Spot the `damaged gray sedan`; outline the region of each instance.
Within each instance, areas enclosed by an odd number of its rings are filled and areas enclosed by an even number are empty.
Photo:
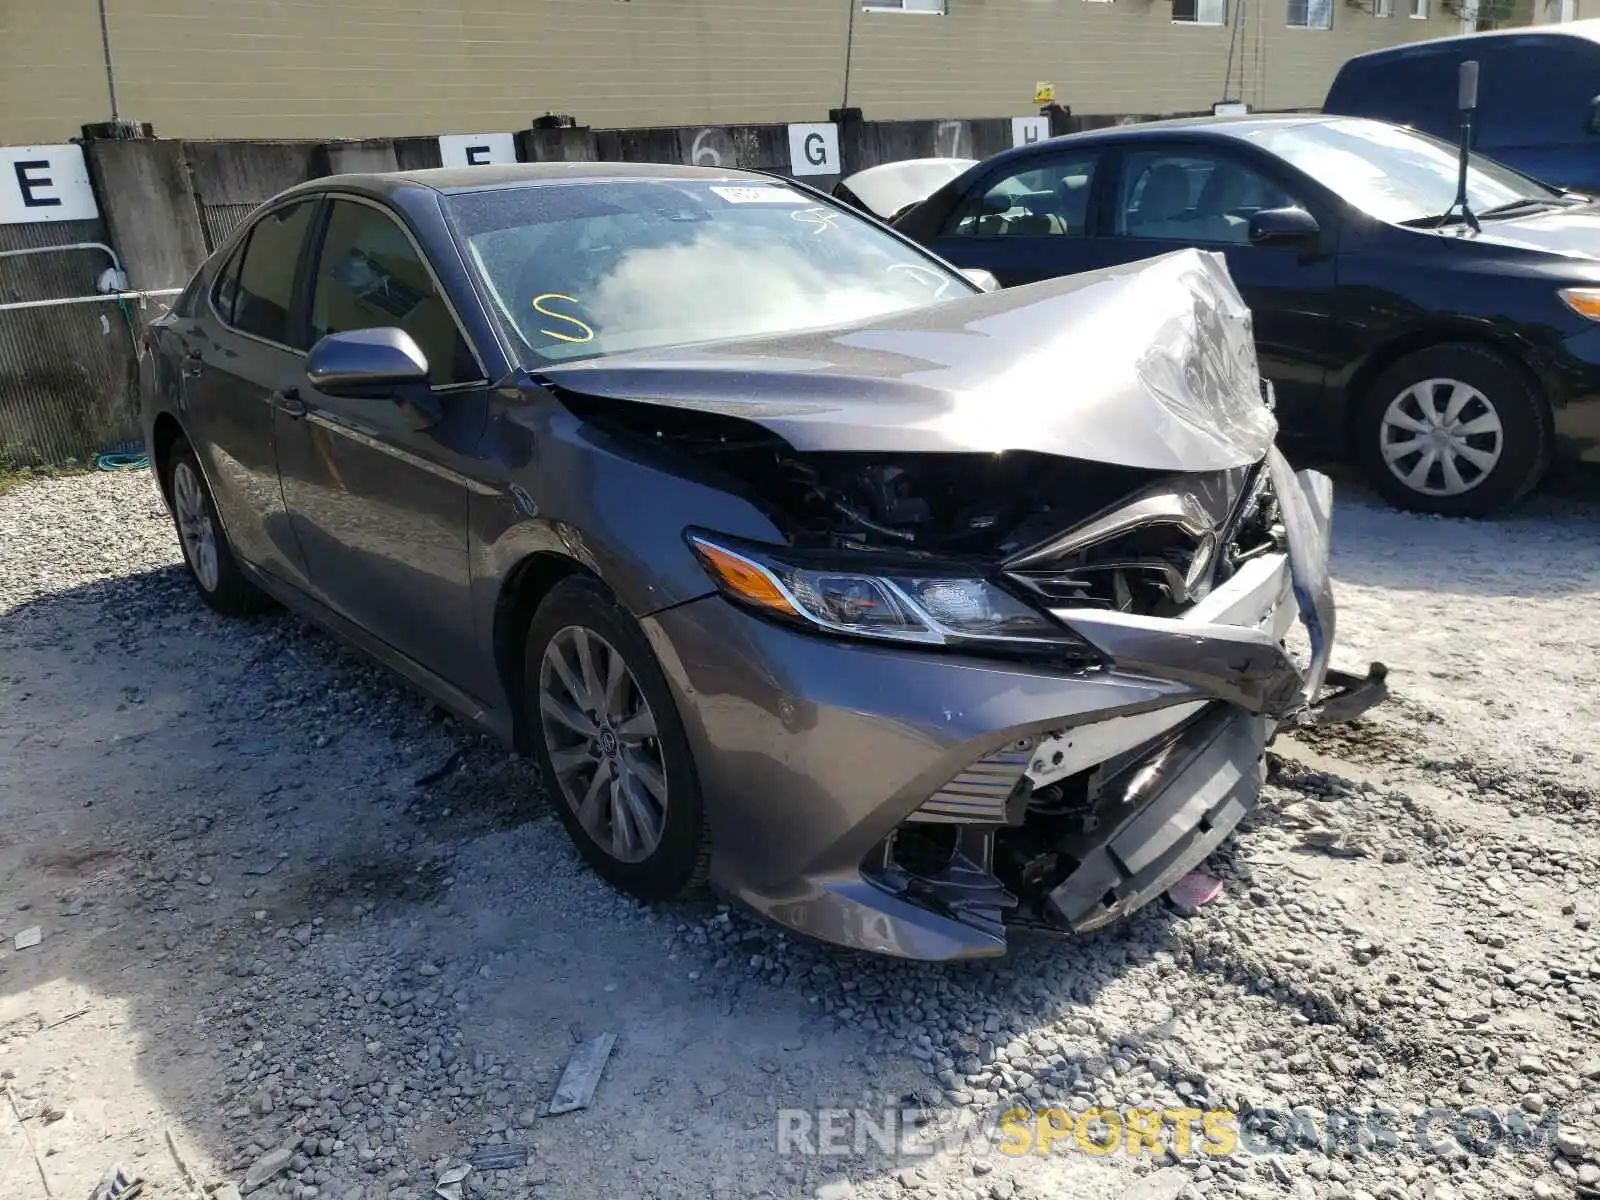
[[[1259,798],[1264,747],[1283,724],[1348,719],[1384,696],[1381,666],[1358,678],[1329,671],[1335,615],[1327,567],[1331,487],[1280,456],[1243,306],[1218,258],[1192,251],[992,295],[900,236],[803,187],[740,172],[610,164],[554,164],[324,178],[283,193],[222,244],[149,337],[141,408],[153,468],[201,599],[222,613],[244,614],[275,598],[390,665],[443,704],[536,759],[576,847],[616,887],[653,901],[705,884],[800,933],[872,951],[935,960],[1001,955],[1012,927],[1091,931],[1143,905],[1208,856]]]

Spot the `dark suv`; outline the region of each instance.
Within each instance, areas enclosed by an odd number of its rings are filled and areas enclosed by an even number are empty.
[[[1551,26],[1466,35],[1389,48],[1354,57],[1341,68],[1324,103],[1325,113],[1384,119],[1454,142],[1459,136],[1457,73],[1461,62],[1474,60],[1480,63],[1479,106],[1474,119],[1474,150],[1550,184],[1600,194],[1600,38],[1600,19]]]

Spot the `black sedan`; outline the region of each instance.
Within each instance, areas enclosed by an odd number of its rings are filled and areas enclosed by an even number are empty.
[[[1322,115],[1173,120],[1064,137],[1006,152],[972,168],[897,220],[897,227],[960,267],[988,269],[1006,286],[1140,260],[1182,246],[1220,251],[1254,316],[1258,356],[1275,388],[1284,435],[1309,439],[1317,450],[1356,457],[1385,497],[1404,508],[1451,515],[1487,515],[1531,491],[1551,461],[1559,435],[1590,456],[1600,444],[1600,205],[1554,190],[1489,160],[1473,158],[1467,181],[1467,216],[1456,206],[1457,152],[1441,141],[1382,122]]]

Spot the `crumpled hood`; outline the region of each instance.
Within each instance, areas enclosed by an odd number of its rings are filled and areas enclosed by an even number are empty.
[[[561,390],[739,417],[762,425],[802,451],[925,452],[1028,450],[1151,470],[1202,471],[1229,469],[1261,460],[1276,435],[1276,422],[1263,400],[1250,316],[1219,254],[1185,250],[1148,260],[820,330],[681,348],[632,352],[540,369],[537,377]]]

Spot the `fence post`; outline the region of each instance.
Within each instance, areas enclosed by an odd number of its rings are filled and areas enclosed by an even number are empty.
[[[117,136],[102,137],[102,127],[85,126],[82,144],[91,179],[110,240],[118,253],[132,290],[150,290],[183,286],[206,257],[206,244],[181,141],[155,139],[148,126],[122,128]]]

